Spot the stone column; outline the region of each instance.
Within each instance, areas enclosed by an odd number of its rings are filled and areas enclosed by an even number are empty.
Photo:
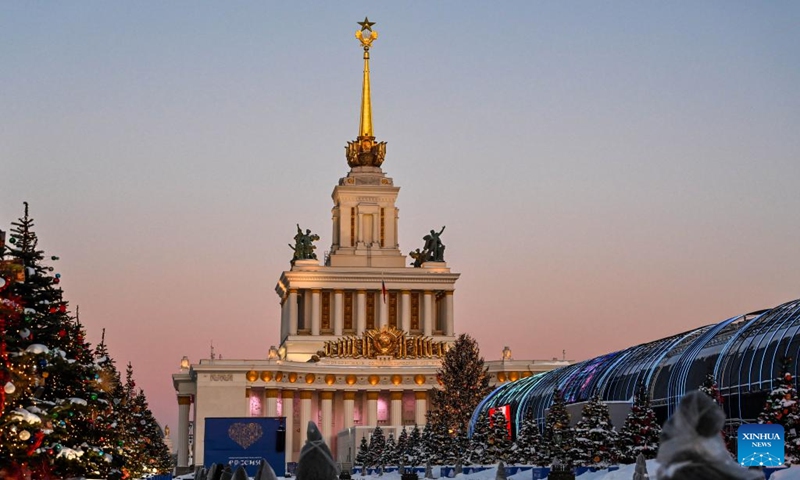
[[[189,445],[189,426],[190,418],[191,396],[186,395],[178,396],[179,411],[178,428],[177,467],[188,467]]]
[[[333,307],[334,307],[333,319],[334,325],[334,335],[341,336],[343,331],[343,315],[344,311],[343,292],[340,290],[335,290],[334,293]]]
[[[319,336],[320,332],[321,314],[320,304],[320,300],[321,290],[317,289],[313,289],[311,292],[311,336]]]
[[[282,390],[281,394],[282,398],[282,414],[286,419],[286,435],[285,439],[286,443],[285,454],[285,458],[286,462],[294,461],[293,434],[294,436],[294,406],[293,402],[294,398],[294,391],[288,390]]]
[[[433,328],[433,292],[429,291],[424,291],[423,300],[423,327],[425,336],[431,336]]]
[[[265,417],[277,417],[277,399],[280,392],[276,389],[265,389]]]
[[[447,336],[454,336],[454,291],[445,291],[445,330],[444,334]]]
[[[410,332],[411,312],[410,290],[403,290],[401,293],[401,331]]]
[[[298,304],[297,297],[298,293],[297,289],[289,289],[289,296],[288,300],[289,304],[289,335],[297,335],[298,327]]]
[[[427,391],[415,391],[415,423],[421,427],[426,424],[427,402]]]
[[[403,391],[393,391],[390,393],[391,403],[391,414],[390,412],[391,424],[393,426],[402,426],[402,405]]]
[[[367,423],[369,427],[373,427],[377,426],[378,422],[377,413],[377,404],[379,392],[377,391],[366,391],[367,399]]]
[[[356,335],[360,335],[363,334],[366,328],[366,291],[362,290],[357,290],[356,321]]]
[[[358,218],[356,224],[356,244],[364,242],[364,230],[363,219],[364,215],[361,213],[357,213]]]
[[[343,394],[344,397],[343,402],[343,428],[346,429],[354,426],[354,409],[355,391],[344,391]]]
[[[311,421],[311,403],[313,392],[309,390],[304,390],[300,392],[301,403],[300,408],[300,443],[301,447],[306,444],[308,422]]]
[[[332,409],[333,395],[334,391],[323,391],[319,393],[321,401],[321,433],[324,440],[327,445],[331,446],[331,437],[333,426]]]

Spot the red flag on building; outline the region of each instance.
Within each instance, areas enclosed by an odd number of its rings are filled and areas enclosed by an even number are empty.
[[[384,280],[382,278],[382,291],[383,301],[384,305],[386,303],[386,299],[387,291]]]

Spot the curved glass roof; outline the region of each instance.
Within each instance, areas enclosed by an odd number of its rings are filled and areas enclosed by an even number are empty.
[[[473,414],[472,425],[480,414],[492,407],[511,405],[513,424],[518,425],[528,410],[543,425],[545,414],[551,403],[554,389],[562,389],[568,404],[587,401],[597,391],[604,401],[632,401],[638,383],[643,382],[650,391],[653,407],[668,416],[673,413],[684,394],[699,387],[709,372],[714,374],[724,400],[723,407],[730,419],[752,420],[757,416],[763,403],[763,392],[770,391],[782,357],[787,356],[797,359],[800,352],[800,298],[771,309],[733,317],[724,321],[587,360],[500,386],[484,399]],[[795,376],[798,369],[795,361],[793,367]]]

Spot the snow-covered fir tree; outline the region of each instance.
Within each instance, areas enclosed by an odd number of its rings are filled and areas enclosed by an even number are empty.
[[[396,464],[404,466],[406,465],[405,457],[408,440],[408,431],[404,425],[397,439],[396,450]]]
[[[405,447],[403,460],[406,467],[415,467],[427,460],[424,445],[424,441],[422,433],[416,424],[408,436]]]
[[[653,459],[657,456],[661,427],[658,423],[655,413],[651,407],[649,394],[644,384],[640,384],[637,388],[631,409],[620,432],[620,445],[621,463],[634,463],[639,453],[643,455],[645,459]]]
[[[781,360],[779,375],[772,382],[773,388],[768,395],[763,408],[757,420],[759,424],[775,424],[782,425],[785,430],[785,461],[793,463],[800,461],[800,410],[800,404],[798,404],[798,394],[795,385],[796,381],[792,372],[792,366],[793,358],[784,356]]]
[[[566,403],[563,392],[556,388],[553,394],[553,401],[546,415],[545,426],[543,434],[543,462],[552,463],[558,462],[562,464],[572,464],[572,459],[570,455],[570,451],[573,445],[574,431],[570,426],[570,415],[566,408]]]
[[[386,439],[386,443],[385,447],[381,464],[395,466],[399,465],[399,458],[396,441],[395,440],[394,435],[391,431]]]
[[[361,440],[357,454],[355,458],[354,464],[357,466],[368,467],[370,462],[369,445],[366,436],[361,438]]]
[[[471,417],[476,407],[492,390],[489,384],[489,374],[480,353],[477,342],[467,334],[461,334],[446,353],[437,376],[441,389],[434,389],[431,393],[431,410],[438,413],[428,418],[428,422],[434,422],[434,435],[446,435],[450,437],[450,442],[444,439],[440,442],[442,461],[452,465],[459,460],[468,447],[468,428]]]
[[[543,463],[541,448],[542,439],[535,419],[531,410],[527,410],[524,415],[522,423],[519,427],[517,436],[512,447],[513,457],[514,463],[530,465],[542,465]]]
[[[489,442],[490,424],[488,414],[482,414],[477,419],[474,426],[467,451],[464,457],[464,463],[468,465],[470,464],[485,465],[489,464],[488,446]]]
[[[619,457],[618,440],[618,435],[611,422],[608,405],[601,401],[599,393],[595,393],[582,409],[582,418],[576,425],[574,429],[574,440],[571,456],[575,465],[582,466],[592,466],[600,468],[606,468],[617,461]]]
[[[512,445],[510,434],[508,430],[508,422],[503,412],[498,408],[492,416],[490,420],[490,425],[487,449],[487,453],[490,463],[494,464],[500,461],[508,463],[508,455]]]
[[[383,431],[380,426],[376,426],[370,438],[369,449],[369,461],[368,466],[376,468],[382,468],[386,465],[382,463],[384,460],[384,454],[386,446],[386,439]]]
[[[446,422],[438,420],[442,413],[438,411],[427,411],[427,421],[425,427],[426,436],[424,444],[425,459],[433,465],[454,465],[461,456],[457,447],[456,439],[447,429]]]

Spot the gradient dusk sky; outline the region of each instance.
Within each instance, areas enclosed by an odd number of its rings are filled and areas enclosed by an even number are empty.
[[[331,189],[347,171],[343,145],[357,136],[362,64],[355,23],[368,15],[380,35],[370,55],[375,136],[389,144],[384,169],[400,188],[400,244],[404,253],[421,246],[426,231],[444,226],[448,266],[462,274],[455,293],[456,330],[476,336],[486,359],[497,359],[506,344],[518,359],[587,358],[792,300],[800,296],[800,1],[557,2],[86,2],[4,2],[0,7],[0,228],[7,230],[29,201],[42,248],[56,256],[66,298],[79,308],[91,342],[96,345],[102,329],[120,370],[129,361],[161,424],[177,425],[177,405],[170,377],[185,354],[194,362],[208,357],[210,341],[224,358],[262,358],[279,340],[279,300],[273,290],[281,271],[288,269],[296,223],[320,234],[319,253],[331,247]]]

